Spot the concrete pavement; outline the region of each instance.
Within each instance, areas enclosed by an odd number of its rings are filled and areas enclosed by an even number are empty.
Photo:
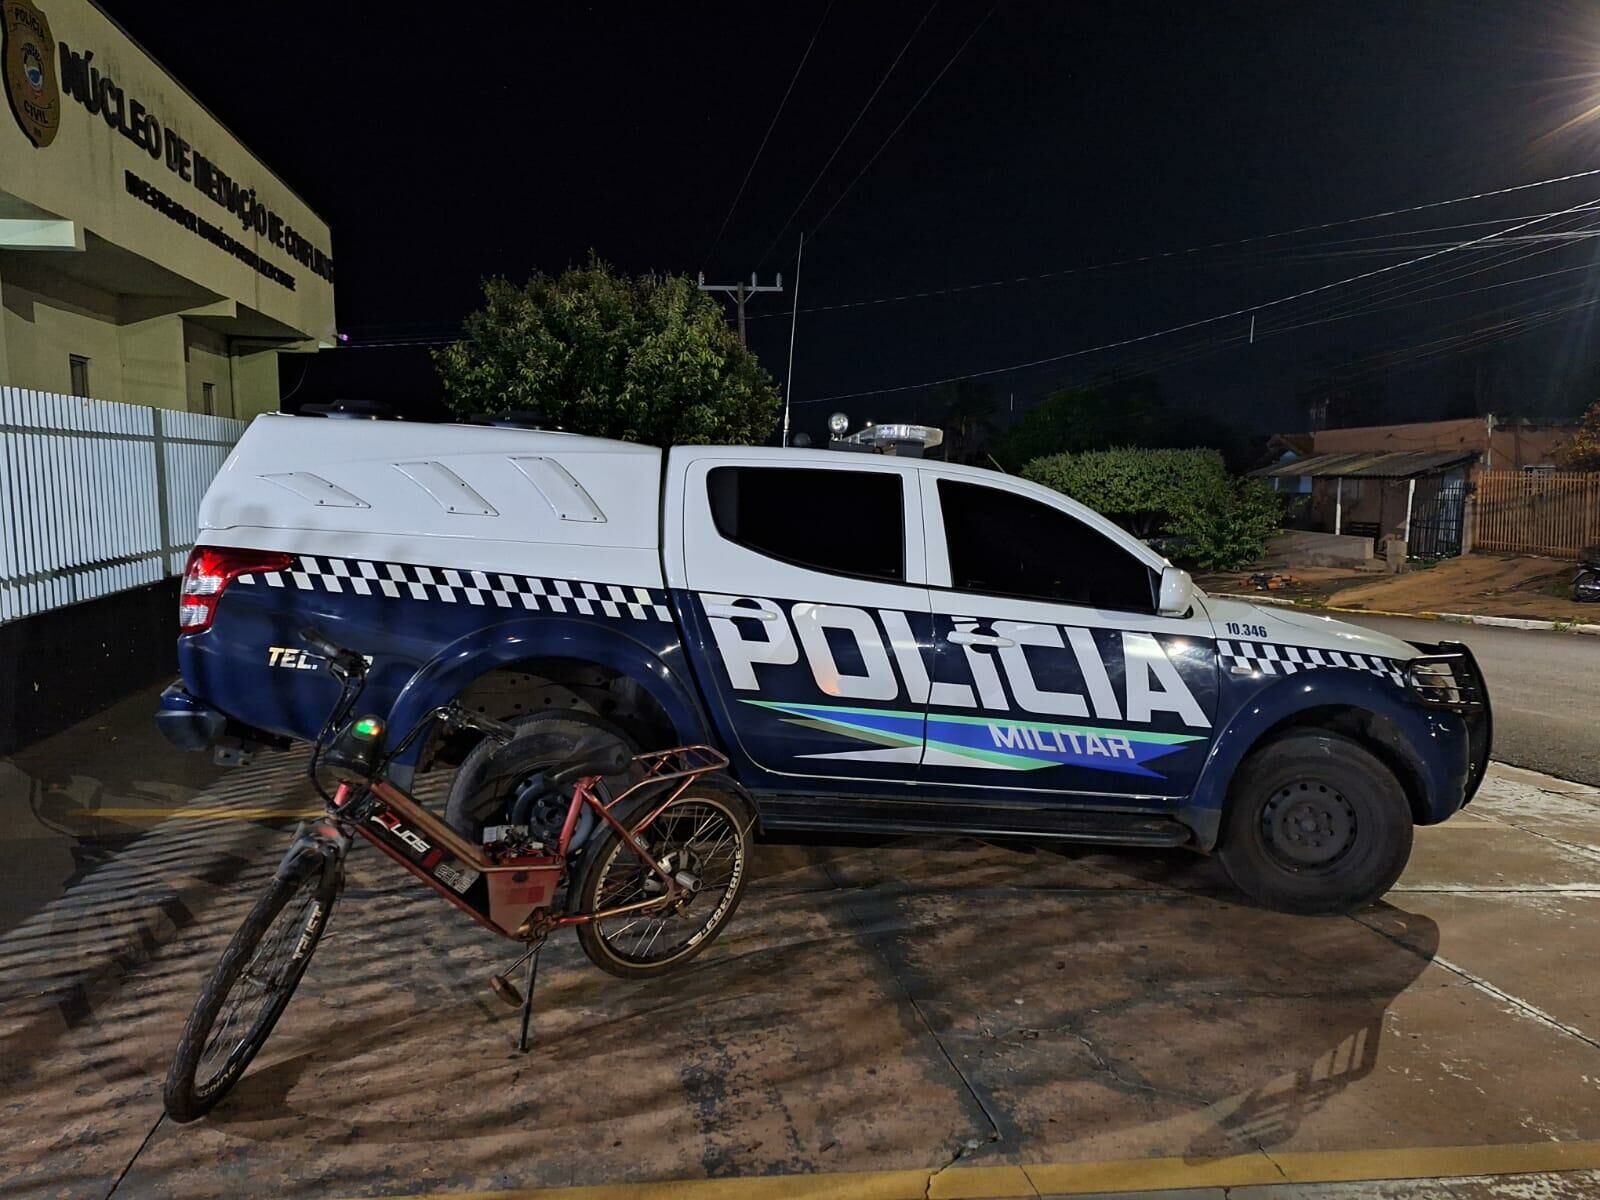
[[[1600,787],[1600,638],[1550,631],[1518,630],[1416,619],[1361,616],[1337,612],[1335,618],[1375,629],[1409,641],[1457,640],[1471,647],[1486,675],[1494,711],[1494,757],[1499,760]]]
[[[744,905],[724,938],[683,974],[630,985],[595,972],[568,939],[546,951],[531,1054],[513,1052],[514,1016],[484,986],[511,953],[363,848],[301,994],[236,1094],[206,1121],[180,1128],[160,1118],[159,1083],[198,985],[274,864],[293,814],[305,806],[294,755],[221,776],[179,803],[121,802],[104,808],[141,810],[115,847],[0,937],[0,1196],[356,1196],[589,1186],[588,1199],[667,1194],[635,1185],[679,1179],[673,1196],[1098,1194],[1132,1188],[1254,1199],[1600,1194],[1600,1150],[1600,792],[1499,766],[1469,812],[1419,835],[1412,866],[1387,901],[1352,919],[1301,919],[1250,909],[1207,862],[1192,856],[1014,850],[969,841],[840,848],[762,847]],[[134,778],[156,759],[150,746],[117,755]],[[57,806],[52,817],[69,829],[79,816]]]

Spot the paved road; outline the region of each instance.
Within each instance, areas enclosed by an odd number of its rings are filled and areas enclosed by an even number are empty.
[[[1413,641],[1459,640],[1470,646],[1487,676],[1495,723],[1493,755],[1494,759],[1593,785],[1600,785],[1600,637],[1398,618],[1358,617],[1339,613],[1340,618]]]

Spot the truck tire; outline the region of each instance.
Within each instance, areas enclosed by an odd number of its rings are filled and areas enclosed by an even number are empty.
[[[477,846],[481,840],[483,828],[500,820],[513,796],[513,786],[521,779],[541,769],[563,764],[579,744],[600,734],[608,735],[637,751],[631,739],[609,721],[589,713],[571,709],[538,711],[509,722],[518,728],[517,736],[503,747],[486,737],[465,758],[453,778],[446,806],[445,822]],[[626,775],[606,781],[614,795],[624,789],[630,781]]]
[[[1303,914],[1345,914],[1377,900],[1395,883],[1407,863],[1413,842],[1414,824],[1406,794],[1394,773],[1358,742],[1330,731],[1292,732],[1254,751],[1239,768],[1230,788],[1219,859],[1235,886],[1264,906],[1279,911]]]

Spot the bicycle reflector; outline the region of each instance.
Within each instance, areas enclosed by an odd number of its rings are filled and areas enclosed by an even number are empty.
[[[181,589],[179,615],[180,632],[198,633],[209,629],[215,618],[218,603],[229,583],[243,575],[284,570],[294,562],[294,556],[286,553],[248,549],[198,546],[190,553]]]

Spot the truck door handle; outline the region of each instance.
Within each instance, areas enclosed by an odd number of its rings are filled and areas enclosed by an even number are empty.
[[[946,640],[952,644],[962,646],[976,646],[1000,648],[1008,648],[1017,645],[1013,640],[991,634],[984,634],[960,630],[954,630],[947,634]]]
[[[769,610],[730,604],[705,604],[705,611],[708,617],[745,618],[767,621],[775,620],[777,614]]]

